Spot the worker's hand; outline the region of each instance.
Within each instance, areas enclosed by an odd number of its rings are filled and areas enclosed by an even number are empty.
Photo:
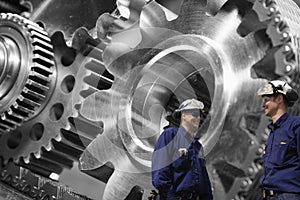
[[[179,156],[181,157],[189,155],[188,154],[188,150],[185,148],[181,148],[177,151],[179,151]]]

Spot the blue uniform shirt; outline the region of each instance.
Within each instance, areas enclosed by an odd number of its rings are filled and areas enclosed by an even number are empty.
[[[152,162],[152,182],[155,188],[159,190],[159,193],[162,198],[160,199],[170,199],[177,194],[184,193],[192,193],[210,195],[212,200],[212,194],[211,185],[205,165],[204,155],[202,146],[197,139],[193,139],[187,131],[181,126],[178,128],[168,128],[162,133],[158,140],[153,153]],[[185,148],[188,154],[180,157],[178,149]]]
[[[300,193],[300,117],[296,116],[291,116],[287,113],[285,113],[274,124],[272,123],[268,126],[270,130],[270,133],[268,138],[264,156],[263,155],[265,171],[260,180],[260,185],[266,190],[272,190],[281,192],[294,193]]]

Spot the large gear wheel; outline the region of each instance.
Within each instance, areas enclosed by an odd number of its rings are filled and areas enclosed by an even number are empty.
[[[53,68],[54,64],[53,57],[53,50],[48,34],[38,25],[16,14],[1,14],[0,17],[1,57],[1,108],[0,113],[1,117],[0,122],[0,129],[2,133],[14,130],[24,122],[34,117],[47,101],[47,95],[51,89],[51,79],[53,75]]]
[[[88,96],[82,104],[80,113],[88,119],[103,122],[103,133],[92,142],[82,156],[80,162],[82,171],[95,170],[110,162],[115,170],[109,178],[102,199],[124,199],[130,190],[137,185],[143,188],[144,194],[143,199],[147,199],[147,195],[152,188],[150,172],[151,156],[154,144],[164,126],[179,123],[172,121],[166,122],[165,117],[177,107],[179,102],[187,98],[201,98],[205,103],[208,113],[201,129],[202,135],[201,140],[207,155],[207,163],[216,199],[246,199],[255,193],[261,199],[260,191],[253,191],[253,183],[257,183],[262,168],[260,160],[263,146],[267,136],[265,129],[268,122],[262,115],[260,103],[255,94],[259,86],[267,80],[273,78],[288,78],[289,74],[296,74],[299,67],[287,67],[283,75],[269,65],[276,63],[277,68],[282,66],[277,62],[286,61],[286,56],[280,57],[276,56],[276,51],[286,43],[275,43],[270,34],[280,36],[282,32],[275,28],[270,32],[266,31],[273,20],[260,20],[257,15],[266,14],[278,24],[278,18],[272,18],[268,8],[253,11],[253,1],[205,1],[187,0],[182,2],[181,8],[177,18],[166,16],[170,11],[154,1],[147,3],[141,10],[138,20],[130,26],[120,26],[125,20],[112,15],[102,21],[107,29],[100,26],[100,37],[109,36],[112,41],[104,51],[103,58],[106,68],[115,78],[111,88]],[[261,4],[266,8],[273,2],[277,3],[282,12],[289,8],[281,5],[282,1],[256,1],[254,5]],[[294,26],[288,20],[286,24],[291,30]],[[288,17],[279,14],[284,21]],[[289,32],[297,38],[296,32]],[[266,65],[261,69],[256,69],[263,64]],[[291,1],[287,2],[291,5],[296,5]]]
[[[32,43],[18,42],[25,49],[23,53],[16,52],[9,49],[9,55],[1,60],[4,64],[8,63],[6,68],[11,69],[3,72],[11,74],[12,79],[18,70],[15,66],[12,57],[16,57],[20,54],[28,63],[29,67],[23,69],[24,63],[20,71],[20,80],[4,80],[3,83],[10,83],[12,87],[21,87],[24,81],[24,88],[9,90],[8,85],[6,90],[10,92],[3,93],[3,99],[13,100],[13,98],[20,98],[8,108],[22,108],[28,104],[30,104],[21,111],[29,111],[27,119],[22,121],[22,125],[2,134],[0,139],[1,149],[1,157],[6,164],[11,158],[20,165],[46,177],[57,179],[60,173],[65,169],[69,169],[73,166],[73,162],[77,161],[84,149],[101,131],[99,125],[87,120],[77,112],[76,105],[80,103],[81,95],[89,94],[97,89],[88,89],[89,86],[97,88],[97,85],[86,84],[82,76],[88,73],[88,67],[92,67],[92,59],[96,64],[101,57],[92,58],[90,53],[88,57],[89,48],[94,48],[99,42],[90,37],[85,40],[84,36],[88,35],[86,31],[78,30],[74,35],[74,41],[72,47],[67,46],[64,38],[62,32],[57,32],[49,38],[41,40],[40,38],[46,33],[33,29],[36,25],[28,20],[17,15],[2,14],[8,18],[3,17],[1,33],[7,41],[6,37],[11,38],[14,34],[7,36],[6,32],[13,32],[11,27],[19,27],[20,24],[23,25],[18,31],[22,33],[28,29],[32,35],[27,36],[32,39]],[[29,54],[25,50],[32,49],[32,60]],[[95,75],[87,80],[90,81],[99,76]],[[88,90],[84,94],[80,94],[80,90]],[[50,46],[53,53],[48,53]],[[26,77],[29,77],[28,80],[21,80]],[[26,25],[21,24],[24,21]],[[15,84],[16,81],[21,84]],[[28,55],[30,59],[26,59]]]

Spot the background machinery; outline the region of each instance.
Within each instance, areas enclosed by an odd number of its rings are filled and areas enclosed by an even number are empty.
[[[299,44],[300,22],[299,0],[116,0],[71,0],[67,1],[53,0],[1,0],[0,6],[0,197],[4,199],[64,199],[147,200],[153,187],[151,183],[151,157],[154,144],[164,127],[179,125],[170,115],[185,98],[198,98],[204,102],[206,114],[200,130],[215,199],[256,200],[262,198],[257,183],[262,171],[261,155],[268,133],[265,128],[269,121],[263,114],[260,100],[255,95],[260,84],[273,79],[285,80],[300,92]],[[297,101],[290,114],[299,115],[300,105]]]

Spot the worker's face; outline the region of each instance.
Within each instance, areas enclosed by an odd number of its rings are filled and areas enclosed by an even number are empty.
[[[274,95],[276,96],[264,95],[266,96],[262,96],[263,105],[262,106],[264,109],[265,115],[269,117],[271,117],[275,115],[277,111],[278,107],[278,97],[280,96],[276,95],[278,96]]]
[[[184,120],[185,124],[187,124],[190,128],[195,129],[195,130],[199,128],[201,116],[200,117],[201,113],[200,110],[196,109],[192,109],[194,110],[187,110],[182,112],[182,119]]]

